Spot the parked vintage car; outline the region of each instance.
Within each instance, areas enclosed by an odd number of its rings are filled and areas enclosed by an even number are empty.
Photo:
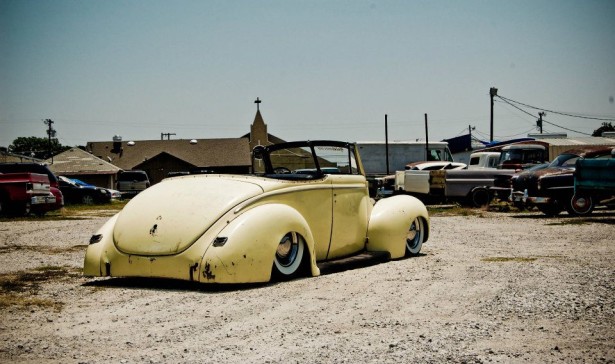
[[[264,167],[265,173],[261,175],[230,175],[208,174],[180,176],[166,179],[138,194],[116,215],[91,237],[84,260],[84,275],[89,276],[129,276],[169,278],[210,283],[233,283],[268,282],[272,277],[286,279],[305,274],[315,276],[320,274],[319,264],[353,256],[357,259],[376,256],[395,259],[419,254],[423,243],[428,240],[430,228],[429,216],[425,207],[418,199],[403,195],[384,199],[374,204],[368,194],[368,187],[356,145],[348,143],[329,141],[303,141],[256,147],[253,152],[254,163]],[[335,167],[339,173],[325,173],[329,167]]]
[[[522,199],[523,195],[518,196],[513,200],[514,185],[515,181],[519,176],[523,176],[548,167],[550,163],[542,163],[530,167],[525,170],[520,170],[511,175],[496,175],[494,181],[494,186],[489,187],[490,193],[495,197],[503,201],[512,202],[514,206],[521,209],[525,208],[525,203]]]
[[[58,176],[59,183],[59,187],[67,204],[96,204],[109,203],[111,199],[111,195],[108,190],[81,182],[64,176]]]
[[[410,179],[416,176],[423,182],[429,185],[429,171],[438,170],[455,170],[467,168],[467,165],[463,163],[444,161],[420,161],[407,164],[404,171],[396,171],[395,174],[386,176],[381,178],[376,178],[377,186],[376,199],[391,196],[402,189],[397,189],[396,183],[400,183],[403,184],[404,179],[407,174],[411,175]],[[411,171],[406,173],[405,171]]]
[[[615,206],[615,149],[614,147],[610,158],[578,159],[576,163],[574,177],[575,190],[572,200],[573,207],[577,209],[576,214],[590,214],[595,205]]]
[[[591,213],[591,209],[586,209],[586,199],[574,199],[574,180],[575,164],[579,159],[610,158],[614,147],[610,147],[589,147],[581,149],[573,149],[565,152],[556,157],[547,167],[537,170],[522,172],[512,180],[513,200],[517,205],[535,206],[546,215],[554,216],[565,210],[572,215],[583,215]]]

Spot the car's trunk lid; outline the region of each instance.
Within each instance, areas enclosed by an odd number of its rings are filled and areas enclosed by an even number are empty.
[[[223,215],[238,204],[263,192],[262,188],[246,179],[242,180],[230,177],[196,175],[167,179],[143,191],[127,204],[119,215],[114,230],[114,241],[120,251],[129,254],[152,256],[177,254],[190,246]]]

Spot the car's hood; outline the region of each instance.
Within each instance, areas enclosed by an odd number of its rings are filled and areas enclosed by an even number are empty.
[[[561,175],[570,174],[574,173],[574,168],[549,167],[539,170],[533,172],[534,175],[540,178],[547,176],[554,176]]]
[[[119,214],[114,230],[114,240],[118,249],[125,253],[139,255],[171,255],[183,251],[192,244],[224,214],[240,203],[264,192],[257,178],[232,176],[190,175],[191,176],[169,178],[143,191],[130,201]]]

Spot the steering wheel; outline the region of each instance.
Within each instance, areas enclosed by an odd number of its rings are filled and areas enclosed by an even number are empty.
[[[292,173],[291,170],[285,167],[277,167],[273,170],[275,174],[288,174]]]

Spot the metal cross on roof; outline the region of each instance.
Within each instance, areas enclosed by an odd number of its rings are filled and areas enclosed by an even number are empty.
[[[262,101],[257,97],[257,99],[253,102],[257,104],[257,111],[259,111],[259,106]]]

